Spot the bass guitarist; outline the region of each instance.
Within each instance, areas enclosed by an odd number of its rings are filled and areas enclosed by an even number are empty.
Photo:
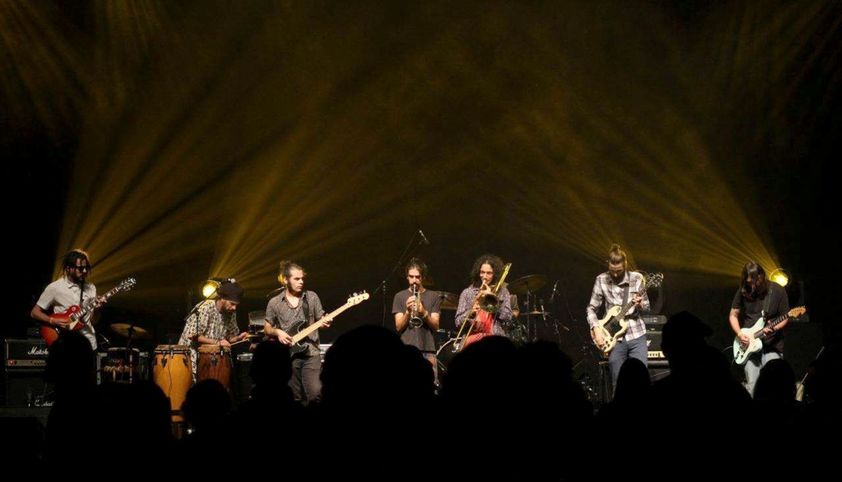
[[[730,326],[743,347],[751,342],[750,336],[742,332],[741,328],[750,327],[762,317],[768,320],[787,314],[789,310],[788,296],[784,288],[776,283],[769,283],[763,268],[752,260],[743,266],[740,285],[733,300],[729,316]],[[745,363],[745,387],[753,396],[753,390],[761,369],[769,360],[782,358],[784,340],[783,331],[790,319],[786,318],[771,327],[767,326],[763,330],[764,339],[762,350],[750,356]]]
[[[289,332],[295,327],[303,327],[322,319],[325,313],[318,295],[314,292],[304,290],[306,273],[301,266],[291,261],[285,260],[280,263],[279,281],[285,288],[276,296],[269,300],[266,310],[266,318],[264,324],[264,331],[267,336],[275,337],[282,343],[290,345],[294,334]],[[318,330],[314,330],[301,342],[306,345],[306,349],[294,355],[292,359],[292,375],[290,385],[295,399],[305,405],[320,399],[321,385],[320,377],[321,365]],[[324,321],[323,327],[329,327],[331,323],[330,319]]]
[[[640,318],[640,314],[649,312],[650,304],[645,288],[645,278],[639,273],[627,270],[628,264],[626,253],[617,244],[613,244],[608,254],[608,271],[596,276],[591,298],[586,310],[592,338],[597,346],[602,349],[610,342],[600,328],[600,322],[597,312],[602,309],[606,311],[613,306],[622,306],[631,301],[634,306],[623,316],[628,325],[627,329],[610,350],[608,358],[612,382],[615,386],[621,365],[629,358],[635,358],[647,364],[648,355],[645,324]]]
[[[67,328],[70,322],[62,318],[51,316],[65,311],[74,306],[82,306],[96,298],[96,289],[95,284],[85,281],[92,268],[87,253],[78,248],[65,254],[63,261],[63,276],[47,285],[30,313],[31,317],[45,326],[60,329]],[[97,345],[95,330],[93,326],[93,311],[83,319],[84,325],[79,331],[91,344],[92,348],[96,351]]]

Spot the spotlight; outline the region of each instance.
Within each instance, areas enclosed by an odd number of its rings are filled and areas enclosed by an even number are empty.
[[[770,276],[770,280],[778,284],[783,287],[786,287],[789,282],[789,274],[784,269],[778,268],[772,272]]]
[[[220,285],[220,281],[216,279],[209,279],[204,283],[202,290],[202,296],[206,299],[215,299],[217,295],[217,290]]]

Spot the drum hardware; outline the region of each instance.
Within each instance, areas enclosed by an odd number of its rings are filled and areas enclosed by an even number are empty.
[[[146,330],[131,323],[113,323],[110,327],[113,332],[128,339],[127,340],[125,350],[125,359],[129,374],[128,381],[129,385],[134,382],[134,371],[138,360],[133,354],[139,350],[132,349],[132,341],[136,340],[151,339],[151,334]],[[109,351],[113,350],[109,347]]]
[[[525,328],[524,341],[536,341],[538,338],[538,319],[547,322],[551,315],[551,313],[545,309],[543,299],[538,299],[535,293],[547,284],[547,276],[535,274],[536,275],[526,275],[510,283],[507,287],[511,294],[521,295],[525,295],[525,300],[523,305],[524,309],[519,313],[519,317],[524,319]]]
[[[458,296],[453,293],[443,291],[439,291],[438,295],[441,301],[440,305],[440,309],[445,310],[456,310],[458,306]]]

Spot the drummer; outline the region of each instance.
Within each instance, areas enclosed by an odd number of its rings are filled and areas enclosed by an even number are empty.
[[[203,300],[193,308],[187,319],[179,341],[179,345],[189,345],[190,349],[193,381],[196,381],[198,361],[198,345],[218,345],[224,349],[232,343],[249,337],[247,332],[240,332],[236,320],[236,309],[241,300],[244,291],[241,285],[233,280],[226,280],[221,283],[216,291],[216,298]]]

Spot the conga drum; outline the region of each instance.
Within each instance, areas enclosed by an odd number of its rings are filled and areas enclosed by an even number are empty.
[[[232,365],[231,361],[230,348],[219,345],[211,345],[203,344],[198,347],[198,360],[197,381],[201,381],[207,379],[214,379],[218,381],[230,392],[230,381]]]
[[[178,422],[183,421],[181,413],[181,406],[192,383],[192,374],[189,347],[184,345],[159,345],[154,349],[153,376],[155,382],[170,399],[173,421]]]

